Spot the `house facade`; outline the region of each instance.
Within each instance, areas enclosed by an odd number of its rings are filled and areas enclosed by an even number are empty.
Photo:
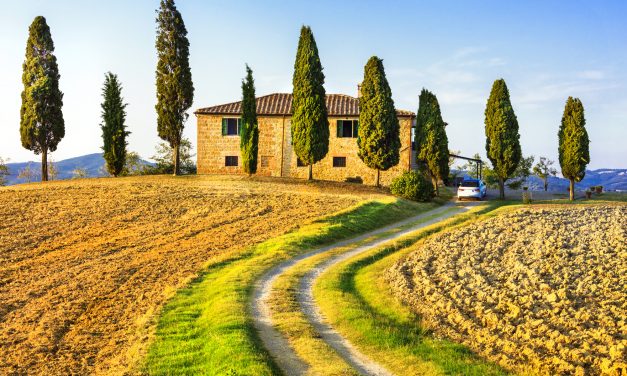
[[[366,166],[358,156],[357,131],[359,120],[359,112],[358,99],[347,95],[329,94],[326,98],[330,131],[329,150],[325,158],[313,165],[314,179],[342,181],[352,180],[361,181],[365,184],[375,184],[376,171]],[[292,148],[291,133],[292,93],[277,93],[256,98],[259,133],[257,174],[264,176],[307,178],[309,168],[301,164]],[[198,109],[195,113],[197,117],[197,166],[199,174],[242,174],[240,150],[241,110],[241,101],[227,104]],[[401,149],[399,165],[381,173],[381,184],[388,186],[393,178],[412,168],[412,126],[414,126],[415,114],[409,111],[397,110],[400,128]]]

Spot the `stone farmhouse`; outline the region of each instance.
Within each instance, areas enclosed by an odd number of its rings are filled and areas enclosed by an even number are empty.
[[[359,118],[358,98],[340,94],[327,94],[326,99],[330,131],[329,148],[327,156],[313,166],[314,179],[342,181],[361,181],[365,184],[375,184],[376,171],[366,166],[358,156],[357,133]],[[259,133],[257,174],[264,176],[307,178],[309,169],[298,160],[292,147],[291,134],[292,93],[276,93],[256,98]],[[197,166],[199,174],[242,174],[240,158],[241,101],[199,109],[194,113],[197,117]],[[399,164],[387,171],[382,171],[380,182],[384,185],[389,185],[392,179],[415,166],[412,157],[412,128],[415,124],[415,114],[409,111],[397,110],[400,127],[401,150]]]

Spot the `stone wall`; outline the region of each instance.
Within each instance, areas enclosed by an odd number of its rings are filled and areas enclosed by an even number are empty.
[[[258,175],[307,178],[309,167],[297,167],[297,159],[291,144],[291,118],[283,116],[262,116],[258,118],[260,131],[259,140]],[[376,171],[367,167],[357,155],[357,138],[337,138],[336,121],[340,119],[350,120],[357,118],[329,117],[330,130],[329,151],[326,157],[313,166],[314,179],[344,181],[348,178],[360,178],[364,184],[374,185],[376,177]],[[197,161],[199,174],[218,173],[242,173],[241,167],[225,167],[225,156],[237,156],[241,159],[239,151],[240,136],[221,136],[221,115],[205,115],[199,114],[197,118],[198,130],[198,146]],[[413,117],[399,117],[401,132],[401,153],[399,165],[381,173],[381,184],[388,186],[393,178],[410,169],[411,161],[411,129]],[[333,167],[333,157],[346,157],[346,167]]]

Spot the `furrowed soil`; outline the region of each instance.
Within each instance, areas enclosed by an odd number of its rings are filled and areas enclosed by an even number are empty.
[[[483,356],[522,374],[607,375],[627,375],[627,205],[599,205],[591,206],[526,208],[506,213],[432,238],[386,272],[386,276],[396,294],[421,315],[424,324],[437,334],[465,344]]]
[[[380,193],[367,187],[337,183],[309,183],[291,180],[210,176],[176,178],[162,176],[56,182],[0,188],[0,205],[2,216],[0,223],[0,374],[54,374],[125,373],[141,355],[151,333],[149,329],[159,308],[174,292],[194,278],[210,258],[224,255],[290,231],[314,219],[349,207],[364,199],[381,197]]]

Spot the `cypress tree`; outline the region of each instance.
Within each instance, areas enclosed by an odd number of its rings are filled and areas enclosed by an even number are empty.
[[[436,96],[428,90],[423,89],[419,98],[419,106],[417,114],[415,135],[416,155],[416,160],[418,164],[424,166],[428,171],[431,178],[435,193],[438,194],[438,181],[447,177],[449,173],[449,158],[448,141],[445,128],[446,125],[442,118],[438,101]]]
[[[519,127],[516,116],[510,101],[509,92],[504,79],[499,79],[494,82],[486,108],[485,115],[486,152],[488,157],[499,180],[499,190],[501,199],[505,198],[504,189],[504,183],[515,171],[522,157],[522,153],[519,138]]]
[[[574,183],[580,181],[584,178],[586,167],[590,160],[589,149],[589,140],[585,125],[584,108],[582,102],[577,98],[568,97],[566,103],[558,134],[559,142],[558,152],[562,175],[570,180],[570,200],[574,200]]]
[[[358,156],[367,166],[376,170],[376,186],[380,186],[380,171],[389,169],[399,163],[400,155],[400,127],[393,101],[390,87],[386,78],[382,60],[373,55],[368,61],[364,69],[364,77],[361,87],[361,96],[359,100],[360,112],[358,134]]]
[[[102,131],[104,157],[107,170],[112,176],[116,177],[120,175],[124,169],[126,158],[126,137],[131,133],[126,130],[125,122],[126,116],[126,105],[121,96],[121,84],[118,79],[117,75],[108,72],[105,76],[105,80],[102,92],[104,101],[101,105],[102,111],[101,115],[102,119],[101,127]]]
[[[300,161],[309,166],[309,180],[313,179],[312,172],[312,165],[325,157],[328,151],[330,132],[325,98],[324,77],[316,43],[310,27],[302,26],[294,68],[293,83],[293,110],[291,126],[292,142],[295,152]]]
[[[157,123],[159,137],[168,142],[173,151],[174,175],[178,175],[180,171],[180,162],[179,149],[185,122],[188,117],[187,111],[192,104],[194,91],[189,63],[189,43],[187,37],[187,32],[181,15],[175,5],[173,0],[161,0],[156,21],[157,25],[157,31],[156,46],[158,58],[156,73],[157,103],[155,107],[158,116]]]
[[[250,175],[256,173],[257,168],[258,148],[258,139],[259,133],[256,112],[256,103],[254,81],[250,67],[246,65],[247,76],[242,82],[242,126],[240,136],[240,147],[242,159],[242,165],[244,172]]]
[[[49,28],[44,17],[38,15],[30,26],[26,49],[26,56],[23,65],[23,72],[22,79],[24,86],[24,90],[21,95],[22,103],[20,113],[20,131],[22,147],[41,155],[42,161],[42,169],[41,173],[42,181],[48,181],[48,171],[47,154],[56,150],[59,142],[65,135],[64,121],[62,111],[63,95],[59,89],[59,75],[57,63],[54,53],[54,46]]]

